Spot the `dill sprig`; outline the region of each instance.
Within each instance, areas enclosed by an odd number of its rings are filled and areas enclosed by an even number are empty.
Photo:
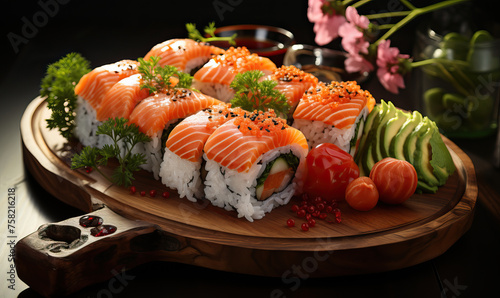
[[[69,140],[72,136],[75,125],[74,121],[77,96],[74,92],[75,86],[81,78],[84,75],[90,71],[90,63],[78,53],[70,53],[54,63],[49,65],[46,72],[46,76],[42,80],[40,94],[42,97],[46,97],[48,107],[51,111],[50,119],[46,119],[48,128],[53,130],[57,128],[62,136]]]
[[[140,63],[138,70],[141,75],[142,79],[141,89],[149,89],[150,94],[172,88],[190,88],[192,83],[193,77],[188,74],[178,70],[176,67],[168,65],[163,66],[159,66],[160,57],[152,56],[147,62],[142,58],[137,59]]]
[[[80,154],[75,154],[72,160],[71,168],[74,169],[85,167],[90,167],[98,171],[104,177],[111,182],[117,185],[122,185],[126,187],[130,186],[134,179],[133,172],[138,171],[141,165],[146,163],[146,156],[141,153],[132,154],[132,150],[135,145],[142,142],[146,142],[150,141],[150,137],[139,131],[138,127],[134,124],[127,124],[128,120],[124,118],[110,118],[99,126],[96,133],[98,135],[106,135],[110,137],[112,141],[112,145],[106,144],[101,148],[97,148],[88,146],[84,147]],[[116,158],[120,164],[115,169],[111,177],[108,176],[100,170],[99,166],[106,166],[110,158]]]
[[[279,82],[272,80],[260,80],[265,74],[259,70],[253,70],[242,73],[236,75],[230,86],[235,91],[235,95],[231,101],[232,107],[240,107],[248,111],[260,110],[265,111],[272,109],[281,117],[286,118],[290,108],[286,96],[276,89],[274,89]]]
[[[214,22],[210,22],[209,25],[204,28],[204,33],[210,37],[204,37],[196,27],[196,24],[192,23],[186,23],[186,28],[188,32],[188,37],[196,41],[207,42],[209,43],[215,41],[227,41],[231,45],[235,46],[236,44],[235,39],[238,35],[236,33],[231,36],[227,37],[219,37],[215,36],[215,32],[216,28]]]

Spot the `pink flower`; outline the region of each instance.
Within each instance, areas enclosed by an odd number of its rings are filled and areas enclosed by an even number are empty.
[[[398,94],[398,88],[405,88],[405,86],[402,74],[399,70],[400,70],[400,63],[404,63],[401,61],[410,57],[407,55],[400,54],[399,49],[390,47],[390,40],[384,40],[379,43],[377,51],[377,61],[376,61],[378,68],[377,75],[382,85],[388,90],[393,93]]]
[[[324,0],[308,0],[308,10],[307,14],[309,21],[315,23],[313,29],[316,34],[315,38],[315,42],[319,45],[324,45],[329,43],[334,39],[338,37],[338,32],[339,28],[345,21],[345,17],[340,15],[332,14],[334,15],[324,14],[322,8],[325,2]]]
[[[369,42],[364,39],[363,32],[359,31],[356,26],[351,23],[345,23],[340,27],[338,33],[342,39],[341,43],[345,51],[351,54],[355,54],[362,53],[367,54],[368,52]]]
[[[355,8],[351,6],[348,6],[346,10],[346,17],[348,22],[360,28],[361,29],[368,29],[369,23],[369,19],[365,16],[360,16]]]
[[[367,60],[365,58],[358,54],[347,54],[347,58],[344,63],[346,71],[351,73],[356,72],[369,72],[373,70],[374,68],[372,64]]]
[[[367,29],[369,25],[369,20],[364,16],[360,16],[355,8],[349,6],[346,10],[346,14],[347,22],[341,25],[338,32],[339,36],[342,37],[342,46],[348,53],[352,54],[356,54],[360,53],[367,54],[368,52],[369,42],[364,39],[363,29]]]

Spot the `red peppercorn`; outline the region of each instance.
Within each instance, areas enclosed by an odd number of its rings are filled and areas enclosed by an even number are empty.
[[[157,193],[157,191],[155,190],[150,190],[149,193],[150,197],[155,197]]]
[[[309,230],[309,226],[308,223],[302,223],[301,228],[303,231],[308,231]]]
[[[325,219],[327,216],[327,214],[325,213],[320,213],[319,216],[320,219]]]
[[[317,204],[316,208],[320,211],[324,210],[325,209],[325,205],[322,203],[318,203],[320,204]]]
[[[287,225],[288,227],[292,227],[295,226],[295,220],[291,218],[287,220]]]
[[[308,223],[309,227],[314,227],[316,223],[317,222],[313,219],[309,219],[311,220],[308,220]]]
[[[300,217],[305,217],[306,213],[306,211],[302,209],[298,211],[297,212],[297,216]]]
[[[162,197],[164,198],[168,198],[170,195],[170,193],[166,191],[162,193]]]
[[[145,196],[146,194],[146,192],[145,191],[141,191],[140,194],[141,196]]]
[[[310,213],[314,213],[316,209],[314,206],[308,206],[307,212],[308,211]]]
[[[136,192],[136,187],[134,186],[130,186],[130,192],[131,194],[135,194]]]
[[[291,208],[291,209],[293,212],[297,212],[299,210],[299,206],[297,205],[293,205]]]

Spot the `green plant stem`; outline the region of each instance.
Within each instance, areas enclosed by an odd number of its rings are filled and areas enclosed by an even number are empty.
[[[351,5],[352,7],[357,8],[371,1],[372,0],[361,0]],[[349,0],[348,2],[350,2]]]
[[[378,19],[391,17],[406,16],[412,12],[408,10],[404,10],[406,11],[387,12],[383,13],[379,13],[375,14],[365,15],[368,19]]]
[[[392,27],[382,36],[374,43],[376,45],[389,37],[395,32],[401,28],[414,18],[421,15],[450,6],[465,2],[470,0],[448,0],[441,2],[437,3],[421,8],[416,8],[412,9],[408,15]]]
[[[417,9],[416,8],[413,4],[406,0],[400,0],[401,3],[411,10]]]

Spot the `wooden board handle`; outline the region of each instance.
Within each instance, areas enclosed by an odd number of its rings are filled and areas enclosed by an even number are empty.
[[[143,221],[129,220],[113,212],[107,206],[86,215],[101,218],[102,222],[93,221],[99,226],[89,226],[85,227],[80,224],[80,219],[90,219],[82,216],[72,218],[56,223],[42,225],[38,230],[19,241],[16,246],[15,261],[19,278],[43,296],[63,296],[77,291],[89,285],[107,280],[115,276],[124,276],[123,271],[153,260],[157,254],[177,254],[184,245],[176,238],[164,232],[157,226]],[[102,235],[113,231],[112,227],[116,227],[116,231],[107,235]]]

